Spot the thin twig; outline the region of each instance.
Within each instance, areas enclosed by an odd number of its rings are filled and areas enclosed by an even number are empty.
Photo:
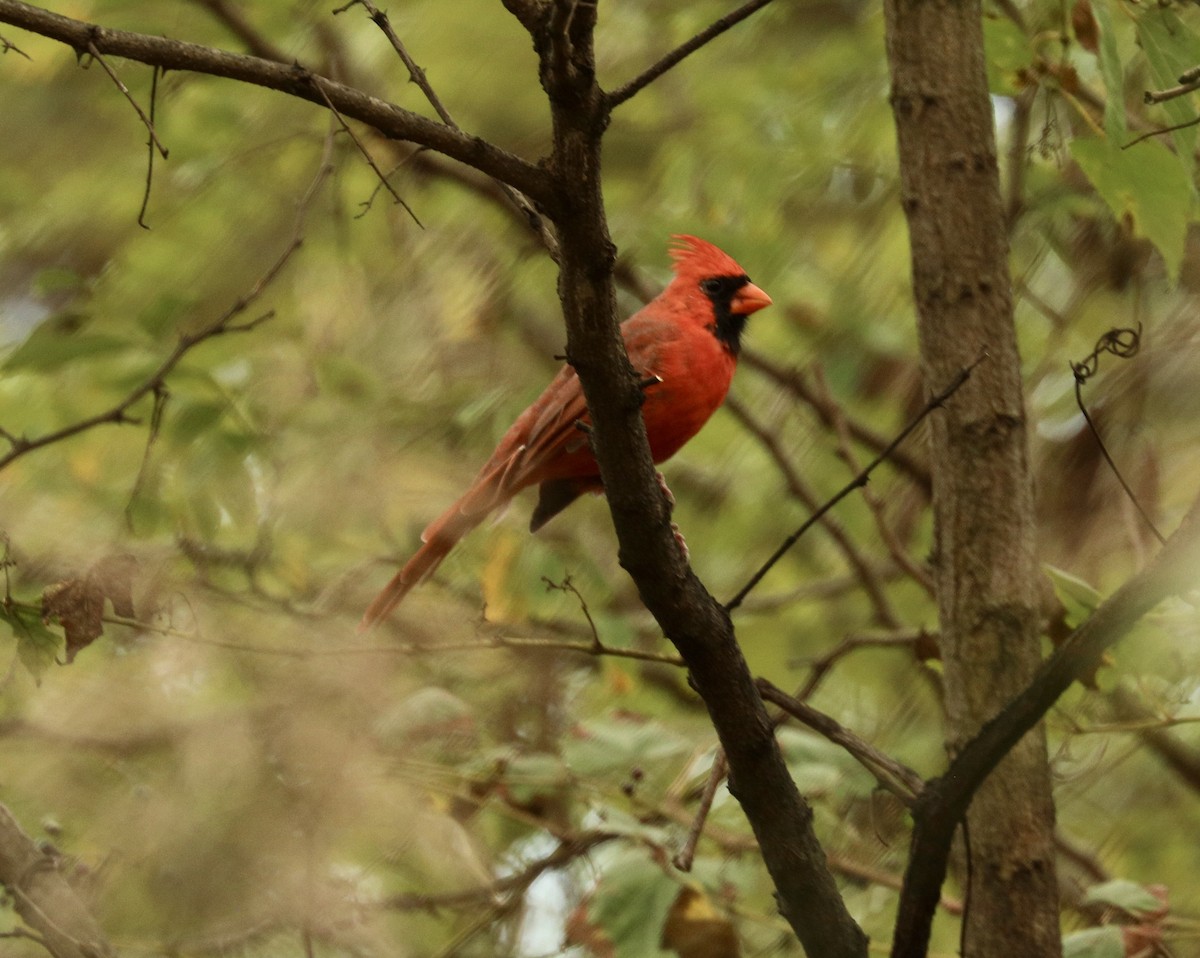
[[[157,148],[164,159],[168,158],[169,152],[159,139],[152,120],[145,114],[127,87],[100,53],[93,42],[89,41],[87,51],[94,61],[99,63],[128,101],[133,107],[149,132],[152,142]]]
[[[1200,78],[1192,78],[1176,86],[1158,91],[1144,91],[1143,102],[1148,105],[1157,104],[1180,97],[1200,89]],[[1184,76],[1190,76],[1190,72]]]
[[[0,54],[6,54],[10,52],[14,52],[32,62],[32,58],[25,52],[2,36],[0,36]]]
[[[931,412],[941,406],[969,379],[972,372],[988,355],[985,349],[970,365],[961,370],[949,386],[933,397],[914,418],[865,469],[810,517],[793,533],[780,546],[734,597],[724,604],[725,611],[731,612],[738,607],[770,570],[807,530],[813,526],[827,512],[856,489],[867,483],[872,472],[889,457],[893,450],[903,442]]]
[[[379,10],[371,0],[350,0],[352,1],[334,10],[334,15],[342,13],[356,5],[361,5],[366,11],[369,17],[385,35],[409,72],[411,80],[422,92],[437,114],[447,126],[457,129],[458,126],[428,81],[424,70],[416,64],[393,29],[386,11]]]
[[[692,867],[697,847],[719,786],[725,781],[728,773],[728,765],[724,749],[718,748],[702,793],[684,845],[673,858],[673,863],[680,871],[689,872]]]
[[[170,393],[165,383],[159,382],[153,389],[153,407],[150,418],[150,425],[141,463],[124,511],[127,530],[134,532],[134,509],[148,476],[152,452],[160,431],[164,412]]]
[[[802,370],[777,364],[749,348],[742,350],[740,362],[745,365],[763,374],[810,407],[824,425],[832,429],[834,422],[834,413],[811,387]],[[890,458],[894,467],[910,476],[927,496],[931,493],[931,480],[928,467],[902,450],[897,449],[892,451]],[[842,409],[842,415],[851,434],[856,441],[877,453],[888,446],[888,438],[855,419]]]
[[[771,702],[802,723],[844,749],[869,772],[873,775],[881,786],[895,795],[907,806],[911,806],[924,788],[924,780],[917,772],[873,746],[829,716],[783,691],[764,678],[758,678],[756,683],[765,701]]]
[[[1200,115],[1190,120],[1160,128],[1154,129],[1140,135],[1133,140],[1120,147],[1124,150],[1155,136],[1165,134],[1184,129],[1200,124]]]
[[[841,523],[833,517],[825,515],[820,520],[823,527],[838,546],[863,587],[872,604],[876,621],[882,626],[894,629],[901,625],[882,584],[875,575],[871,563],[865,558]],[[803,480],[788,458],[777,439],[770,430],[756,420],[747,407],[733,396],[728,396],[724,405],[763,446],[782,474],[791,496],[801,502],[814,513],[820,506],[819,499]]]
[[[669,53],[633,79],[606,95],[606,107],[611,111],[631,98],[691,54],[695,52],[732,27],[767,5],[772,0],[750,0],[742,6],[718,20]]]
[[[935,596],[935,587],[930,572],[914,561],[897,537],[886,516],[884,504],[868,486],[862,486],[863,498],[871,512],[880,536],[896,564],[931,596]],[[821,368],[818,364],[814,369],[814,377],[824,401],[832,412],[834,429],[837,436],[838,454],[853,474],[861,472],[861,464],[850,442],[850,434],[843,411],[832,395]]]
[[[240,11],[224,0],[193,0],[193,2],[207,9],[217,20],[223,24],[239,39],[245,44],[247,50],[256,56],[282,63],[289,63],[293,62],[281,49],[273,44],[255,29]]]
[[[423,225],[412,209],[389,182],[388,178],[378,166],[362,142],[346,122],[344,118],[322,87],[319,78],[314,75],[310,75],[310,79],[342,129],[349,137],[370,167],[375,173],[383,187],[391,194],[396,204],[401,205],[417,225],[423,229]]]
[[[587,622],[591,633],[594,648],[599,651],[605,648],[602,642],[586,601],[572,581],[569,575],[560,582],[556,582],[543,575],[542,580],[545,584],[548,591],[560,591],[574,595]]]
[[[269,646],[207,637],[194,630],[183,630],[169,624],[160,624],[113,615],[104,615],[102,621],[109,624],[180,639],[198,644],[252,654],[279,656],[301,660],[332,656],[359,655],[408,656],[433,656],[450,652],[476,652],[492,650],[513,650],[551,652],[569,652],[595,657],[623,658],[682,668],[685,664],[680,656],[634,648],[612,647],[594,643],[497,634],[478,639],[439,643],[391,643],[376,645],[326,647],[307,649],[291,646]],[[12,601],[12,607],[40,613],[41,605]]]
[[[866,648],[884,648],[911,647],[918,659],[934,656],[922,656],[922,651],[937,653],[937,635],[920,628],[880,633],[846,634],[832,649],[820,656],[801,663],[809,667],[809,675],[795,697],[802,701],[807,701],[832,669],[839,661],[854,652]]]
[[[566,867],[590,852],[595,847],[621,837],[621,833],[599,830],[595,830],[560,838],[558,847],[549,854],[528,864],[520,871],[485,885],[459,891],[436,893],[403,893],[392,896],[378,903],[378,907],[402,910],[427,910],[445,907],[462,907],[487,902],[499,903],[518,897],[539,877],[547,871]]]

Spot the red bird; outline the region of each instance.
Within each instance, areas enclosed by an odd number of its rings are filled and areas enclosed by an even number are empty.
[[[632,365],[648,384],[642,411],[654,463],[668,459],[695,435],[725,399],[732,379],[747,316],[773,302],[731,257],[713,245],[692,236],[680,235],[672,252],[675,278],[660,295],[623,323],[620,331]],[[585,434],[575,423],[589,421],[584,396],[574,368],[565,365],[537,400],[516,419],[466,492],[422,533],[423,544],[366,610],[359,628],[364,631],[388,615],[417,583],[428,577],[463,536],[525,488],[538,485],[540,495],[529,525],[533,532],[585,492],[602,492],[599,469]]]

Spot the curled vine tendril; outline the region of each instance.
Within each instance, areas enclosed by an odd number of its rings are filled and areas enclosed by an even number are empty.
[[[1091,353],[1080,362],[1069,362],[1075,379],[1075,394],[1077,405],[1093,435],[1104,458],[1141,517],[1160,544],[1165,544],[1165,538],[1159,531],[1120,472],[1105,445],[1094,422],[1088,412],[1082,397],[1082,386],[1098,373],[1101,354],[1108,353],[1122,359],[1130,359],[1137,355],[1141,344],[1142,326],[1140,322],[1136,328],[1112,328],[1100,337]]]

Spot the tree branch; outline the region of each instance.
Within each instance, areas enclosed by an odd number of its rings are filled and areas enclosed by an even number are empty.
[[[553,202],[547,174],[538,167],[483,140],[307,70],[257,57],[237,54],[188,42],[103,27],[67,17],[15,0],[0,0],[0,21],[64,43],[82,55],[92,46],[100,53],[132,60],[163,68],[224,77],[283,92],[326,108],[325,96],[341,114],[367,124],[387,137],[427,146],[509,184],[543,205]]]
[[[721,18],[662,58],[638,76],[606,95],[607,106],[610,111],[628,100],[691,54],[695,52],[732,27],[767,5],[772,0],[750,0],[736,10]]]
[[[1198,496],[1180,526],[1148,567],[1125,583],[1045,661],[1026,688],[964,746],[942,777],[929,782],[913,808],[914,828],[894,938],[893,958],[917,958],[924,955],[955,829],[979,787],[1017,742],[1032,729],[1071,684],[1097,668],[1105,651],[1127,634],[1140,618],[1165,599],[1196,587],[1200,565],[1200,500]]]
[[[846,909],[813,828],[813,813],[789,774],[764,705],[734,635],[731,620],[691,570],[671,528],[669,508],[657,481],[641,412],[642,394],[617,327],[612,277],[616,253],[607,229],[600,179],[601,138],[609,119],[610,104],[596,82],[593,44],[596,4],[571,0],[542,3],[505,1],[529,28],[539,57],[541,81],[551,103],[554,147],[548,165],[559,192],[556,217],[562,253],[559,289],[568,331],[567,353],[572,356],[592,419],[591,435],[618,540],[620,563],[632,576],[644,604],[686,661],[694,687],[703,698],[730,765],[729,787],[749,820],[777,892],[780,909],[809,954],[830,958],[865,958],[868,940]]]
[[[875,574],[875,570],[841,523],[824,509],[819,523],[842,552],[848,564],[859,580],[874,610],[875,621],[882,627],[898,629],[901,623],[891,604],[883,584]],[[741,401],[731,395],[726,398],[725,407],[761,444],[775,463],[783,477],[790,495],[805,506],[813,514],[821,508],[821,502],[813,490],[809,488],[792,464],[772,431],[759,421]]]
[[[929,400],[923,408],[895,438],[854,478],[836,494],[811,515],[800,527],[785,540],[738,592],[724,606],[726,613],[735,610],[773,567],[799,539],[802,535],[843,499],[855,490],[866,485],[872,472],[887,459],[930,413],[944,404],[970,377],[975,368],[988,356],[984,349],[971,364],[961,369],[948,386]]]
[[[49,953],[55,958],[98,958],[115,954],[95,920],[62,873],[59,860],[46,854],[23,830],[7,808],[0,804],[0,883],[11,895],[16,912],[34,930]]]
[[[445,125],[457,132],[461,129],[430,84],[424,71],[413,59],[392,27],[386,11],[382,11],[370,0],[350,0],[346,5],[333,11],[336,15],[355,5],[361,5],[369,17],[384,34],[408,71],[412,82],[416,84]],[[552,229],[527,196],[497,178],[496,182],[502,193],[528,227],[536,234],[554,261],[559,262],[558,240]]]
[[[880,786],[896,795],[905,805],[912,806],[921,793],[925,783],[917,772],[879,750],[831,717],[783,691],[764,678],[758,678],[757,685],[764,698],[828,740],[844,749],[869,772],[875,777]]]
[[[743,348],[740,363],[761,373],[785,389],[798,399],[810,406],[824,426],[834,430],[838,415],[844,420],[847,430],[856,441],[878,453],[889,445],[887,437],[847,415],[845,411],[831,408],[808,382],[802,370],[783,366],[748,348]],[[910,477],[920,488],[927,497],[931,495],[931,480],[928,467],[903,449],[894,449],[889,455],[889,460],[893,466]]]

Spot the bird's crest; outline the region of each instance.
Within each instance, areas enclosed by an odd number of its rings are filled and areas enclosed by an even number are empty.
[[[726,253],[711,243],[693,236],[684,234],[677,234],[672,237],[673,243],[669,251],[674,263],[674,272],[678,277],[690,280],[697,280],[708,277],[733,276],[741,276],[746,273],[741,266]]]

